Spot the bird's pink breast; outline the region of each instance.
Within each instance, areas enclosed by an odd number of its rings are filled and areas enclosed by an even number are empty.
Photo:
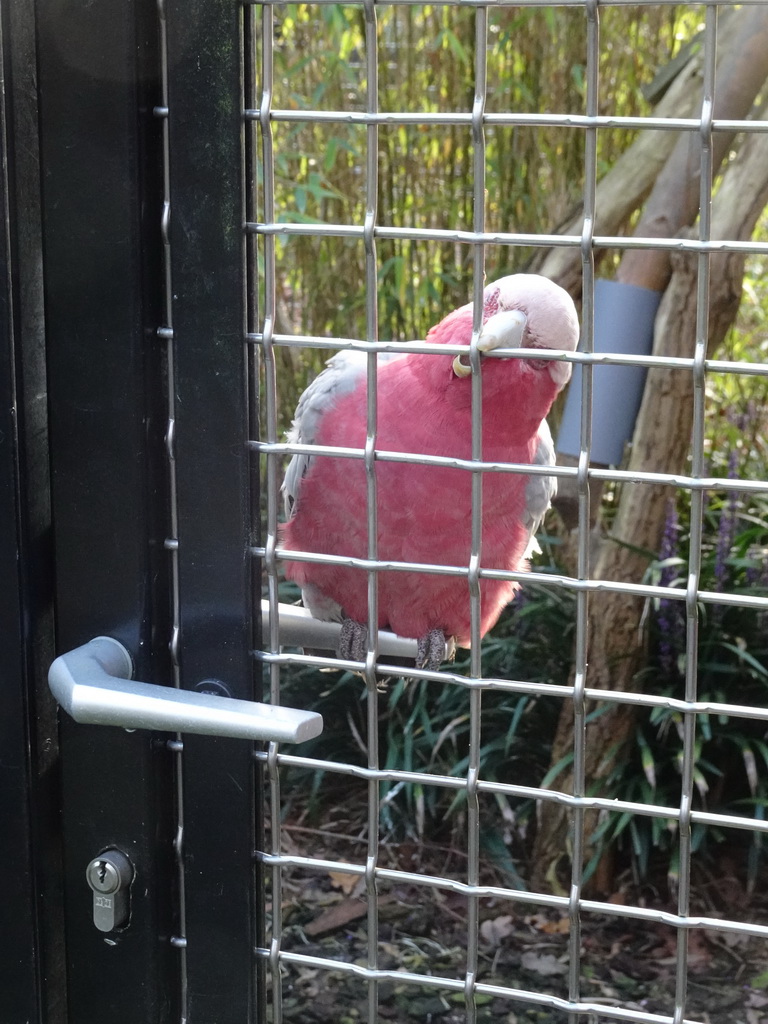
[[[462,469],[380,461],[376,465],[377,503],[377,559],[468,568],[471,548],[471,472]],[[283,527],[283,548],[367,559],[368,553],[366,479],[363,461],[355,459],[316,456],[302,484],[293,519]],[[437,401],[423,383],[396,363],[384,366],[379,371],[377,450],[445,456],[469,460],[471,453],[470,404]],[[415,638],[436,627],[455,637],[461,646],[469,643],[470,603],[467,576],[434,575],[425,572],[384,570],[378,576],[379,626]],[[483,474],[482,567],[515,571],[521,568],[528,535],[522,521],[526,476],[499,472]],[[301,585],[311,583],[342,606],[346,615],[358,621],[367,622],[367,572],[358,568],[291,561],[285,563],[286,575]],[[317,438],[318,444],[363,448],[365,441],[365,381],[325,414]],[[492,461],[531,462],[536,438],[516,438],[499,426],[510,412],[484,407],[484,458]],[[481,635],[492,627],[518,587],[509,581],[481,581]]]

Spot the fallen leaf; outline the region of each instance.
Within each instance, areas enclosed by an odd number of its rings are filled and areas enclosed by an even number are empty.
[[[346,895],[350,895],[357,887],[360,882],[364,883],[363,876],[355,873],[336,871],[330,871],[329,876],[331,884],[334,888],[341,889]]]
[[[570,921],[566,916],[555,921],[551,921],[544,925],[541,930],[548,934],[568,934],[570,931]]]
[[[367,904],[356,899],[349,899],[332,907],[325,911],[303,928],[305,934],[312,937],[337,929],[353,921],[364,917],[367,913]]]
[[[306,935],[313,937],[335,930],[366,916],[368,908],[365,901],[355,898],[349,898],[329,908],[313,920],[304,926],[303,930]],[[379,907],[387,906],[393,899],[388,896],[383,896],[379,901]]]
[[[550,976],[561,975],[567,972],[567,966],[563,964],[552,954],[548,954],[540,955],[530,951],[523,954],[521,958],[521,964],[525,969],[539,974],[543,976]]]
[[[483,922],[480,927],[480,934],[484,941],[490,946],[494,948],[498,947],[503,939],[509,936],[513,932],[512,921],[513,919],[511,915],[504,915],[493,919],[489,919]]]
[[[554,921],[542,914],[537,914],[525,917],[525,922],[538,930],[547,934],[567,934],[570,929],[570,923],[568,917],[562,917]]]

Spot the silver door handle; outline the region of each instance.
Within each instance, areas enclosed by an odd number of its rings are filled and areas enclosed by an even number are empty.
[[[79,723],[119,726],[123,728],[182,732],[266,741],[299,742],[313,738],[322,733],[323,717],[316,713],[141,682],[132,679],[133,668],[131,656],[121,643],[109,637],[97,637],[88,643],[56,658],[49,670],[48,679],[50,688],[61,707]]]

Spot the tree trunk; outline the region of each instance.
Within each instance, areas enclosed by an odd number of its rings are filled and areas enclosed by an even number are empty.
[[[698,173],[698,138],[690,132],[679,133],[667,130],[640,131],[637,139],[596,186],[595,233],[599,235],[618,235],[648,197],[675,150],[673,173],[667,176],[667,184],[675,188],[685,185],[684,206],[693,197],[694,205],[688,214],[678,218],[668,237],[695,217],[698,192],[690,178]],[[745,117],[762,83],[768,74],[768,9],[761,6],[726,11],[720,19],[718,42],[720,57],[717,68],[717,117],[731,120]],[[655,118],[685,118],[697,116],[701,106],[701,88],[704,51],[703,46],[679,74],[651,116]],[[542,251],[542,256],[533,262],[531,269],[557,282],[576,298],[580,297],[582,282],[581,253],[577,246]],[[655,215],[650,201],[641,225],[634,233],[639,236],[666,234],[647,222]],[[561,229],[562,234],[579,236],[582,230],[583,218],[581,211]],[[715,167],[731,143],[732,136],[718,131],[715,136],[718,151]],[[637,258],[647,259],[647,250],[626,252],[623,262]],[[619,276],[621,280],[642,285],[642,280]],[[689,164],[692,149],[695,153],[695,164]],[[656,189],[656,194],[664,198],[665,193]]]
[[[693,402],[693,379],[690,371],[650,369],[633,441],[629,472],[651,471],[665,473],[685,473],[690,445]],[[588,687],[624,691],[634,689],[643,646],[642,633],[643,600],[616,593],[599,593],[590,597],[588,636]],[[664,524],[667,488],[640,483],[624,485],[612,533],[599,542],[592,577],[612,581],[641,582],[649,561],[637,550],[658,551]],[[748,240],[768,199],[768,134],[748,135],[736,159],[728,166],[714,202],[713,239]],[[689,358],[694,354],[696,324],[697,256],[676,253],[671,260],[672,275],[656,320],[654,353]],[[601,791],[634,727],[634,707],[616,703],[587,726],[586,780],[591,793],[609,795]],[[744,270],[744,255],[732,253],[711,256],[708,350],[713,353],[737,315]],[[541,802],[533,858],[535,887],[553,883],[566,850],[567,811],[552,802]],[[573,747],[573,708],[565,702],[553,746],[552,764],[558,764]],[[570,768],[554,781],[560,791],[573,792]],[[588,815],[585,827],[587,841],[596,824],[596,816]]]
[[[626,216],[635,209],[626,207],[629,199],[636,199],[638,182],[648,183],[647,200],[634,234],[638,237],[673,237],[692,223],[697,215],[700,192],[701,139],[698,133],[647,132],[634,144],[613,170],[599,183],[596,204],[598,231],[617,230],[616,217],[620,211]],[[720,59],[717,67],[717,85],[714,115],[721,120],[741,120],[747,117],[768,75],[768,7],[745,7],[732,12],[719,34]],[[663,293],[671,277],[670,252],[663,249],[627,249],[615,273],[617,281]],[[675,116],[691,116],[701,104],[701,65],[704,53],[703,48],[674,84],[676,102],[685,104],[685,109],[675,111]],[[542,269],[546,275],[550,270],[560,273],[555,279],[574,294],[580,286],[581,257],[578,250],[564,249],[551,255]],[[555,504],[568,531],[575,531],[578,523],[578,492],[575,477],[562,480]],[[725,159],[734,140],[734,132],[713,132],[712,156],[715,173]],[[595,480],[590,490],[590,526],[598,524],[603,485]],[[643,147],[650,135],[666,137],[657,141],[657,149],[664,152],[667,160],[658,165]],[[575,538],[572,534],[562,553],[565,566],[575,564]],[[662,109],[670,100],[672,88],[655,113],[663,117],[672,111]],[[575,466],[579,460],[565,455],[560,464]],[[627,187],[623,192],[621,179],[612,177],[620,171],[626,175]],[[656,180],[651,189],[647,176],[652,171]]]
[[[768,6],[742,8],[735,38],[727,51],[720,46],[723,55],[717,70],[717,82],[714,103],[714,118],[740,120],[747,117],[768,75]],[[673,238],[680,229],[692,223],[697,215],[700,194],[701,138],[698,133],[685,132],[677,141],[671,155],[658,176],[635,231],[637,237]],[[669,253],[664,250],[629,250],[624,253],[616,274],[617,280],[660,292],[666,288],[671,276]],[[732,145],[735,133],[719,131],[712,134],[712,164],[716,173]]]

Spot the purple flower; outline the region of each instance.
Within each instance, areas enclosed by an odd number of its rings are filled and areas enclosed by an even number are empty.
[[[721,508],[718,525],[714,567],[714,591],[721,593],[725,591],[729,580],[728,563],[736,536],[738,519],[738,491],[730,490],[727,499]],[[734,446],[729,453],[727,472],[727,478],[731,480],[738,478],[738,450]],[[716,624],[720,624],[724,614],[724,606],[719,604],[713,608],[713,619]]]
[[[663,598],[659,602],[657,618],[659,663],[664,675],[671,679],[677,675],[677,659],[681,649],[681,635],[682,618],[680,602]],[[679,529],[676,502],[672,497],[668,503],[659,561],[666,563],[676,558],[678,554],[679,538]],[[675,564],[663,564],[660,576],[660,585],[669,589],[679,577],[678,568]]]

